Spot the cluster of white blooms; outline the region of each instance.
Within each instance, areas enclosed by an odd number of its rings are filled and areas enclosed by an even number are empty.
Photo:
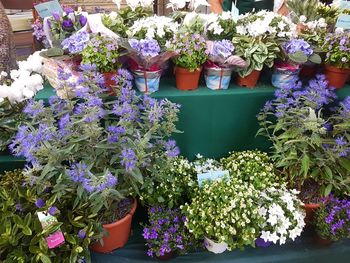
[[[37,92],[43,88],[43,79],[40,74],[42,70],[42,58],[39,54],[39,52],[35,52],[34,54],[30,56],[26,61],[22,61],[18,62],[18,69],[11,71],[9,76],[6,72],[1,72],[1,80],[2,84],[0,86],[0,103],[5,99],[3,98],[8,98],[11,103],[20,102],[30,98],[34,97]]]
[[[303,22],[304,26],[305,24],[309,30],[325,29],[327,28],[327,24],[324,18],[321,18],[318,20],[306,22]]]
[[[153,6],[154,0],[126,0],[126,4],[133,10],[134,10],[139,6],[149,8]],[[119,10],[122,2],[122,0],[113,0],[113,1],[117,6],[117,7]]]
[[[242,35],[246,35],[254,37],[264,36],[267,35],[271,35],[283,38],[291,38],[296,36],[296,25],[288,18],[275,13],[263,10],[255,14],[249,14],[249,13],[239,17],[238,24],[236,29],[238,34]]]
[[[220,24],[220,21],[223,20],[232,20],[231,12],[221,12],[223,13],[219,14],[212,13],[206,16],[206,26],[205,24],[206,31],[209,31],[216,35],[220,35],[224,30]]]
[[[153,38],[151,39],[160,38],[165,38],[165,37],[170,35],[171,37],[178,31],[179,25],[178,23],[173,21],[170,17],[161,16],[153,15],[155,16],[140,19],[136,21],[135,22],[131,28],[127,31],[128,36],[132,38],[133,37],[138,34],[142,31],[146,31],[146,38]]]
[[[197,174],[211,172],[222,170],[223,170],[223,168],[219,163],[219,162],[213,159],[211,159],[203,158],[203,156],[199,154],[197,154],[197,160],[196,160],[193,162],[194,168]]]
[[[167,8],[171,8],[173,10],[177,10],[182,9],[186,7],[186,4],[188,4],[189,9],[194,11],[195,10],[199,7],[202,6],[210,6],[207,0],[169,0],[169,3],[167,4]]]
[[[296,237],[300,236],[305,225],[304,219],[305,217],[305,213],[301,206],[301,202],[297,197],[298,192],[295,190],[290,191],[284,188],[278,189],[271,187],[266,192],[261,195],[261,206],[259,209],[259,214],[264,218],[264,222],[260,225],[262,229],[260,238],[261,238],[266,242],[272,242],[276,245],[277,241],[281,245],[286,243],[287,239],[295,240]]]

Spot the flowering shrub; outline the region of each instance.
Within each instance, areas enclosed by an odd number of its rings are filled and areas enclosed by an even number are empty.
[[[166,100],[158,101],[149,97],[138,97],[130,85],[130,81],[118,82],[120,87],[117,91],[117,96],[107,102],[103,101],[105,89],[94,83],[103,81],[101,75],[93,71],[94,67],[85,65],[83,74],[76,83],[70,83],[74,88],[77,98],[62,100],[56,97],[49,98],[49,106],[44,106],[42,101],[30,102],[24,110],[30,120],[28,124],[19,127],[19,131],[11,145],[11,149],[15,155],[25,157],[28,163],[28,179],[39,194],[48,186],[54,188],[58,198],[69,193],[76,194],[79,200],[87,203],[93,213],[98,213],[97,222],[113,222],[118,212],[114,205],[126,197],[138,192],[143,183],[143,176],[148,173],[152,174],[152,167],[166,165],[173,155],[168,156],[166,140],[175,129],[177,118],[178,106]],[[69,78],[69,74],[62,74],[61,78]]]
[[[127,32],[129,38],[134,38],[140,40],[147,39],[155,39],[159,44],[163,48],[168,40],[171,40],[177,32],[179,27],[179,24],[175,22],[170,18],[163,16],[156,16],[143,18],[136,21],[134,23]]]
[[[325,63],[334,66],[341,68],[349,68],[350,66],[350,52],[349,54],[350,46],[350,34],[349,32],[345,32],[339,33],[341,32],[337,33],[332,33],[327,35],[324,42],[323,49],[326,53],[326,56]]]
[[[25,61],[18,62],[18,70],[12,70],[9,74],[5,72],[1,72],[0,77],[0,151],[6,150],[7,147],[13,137],[16,134],[19,124],[25,120],[25,116],[21,113],[28,99],[34,97],[37,92],[43,88],[43,80],[40,74],[42,67],[42,59],[38,52],[36,52]]]
[[[305,217],[305,213],[301,206],[301,202],[297,197],[298,191],[292,190],[290,191],[284,188],[277,189],[273,187],[271,188],[267,188],[266,191],[262,192],[261,197],[259,211],[260,216],[264,217],[264,222],[261,226],[261,233],[260,238],[267,242],[279,243],[281,245],[285,244],[288,239],[295,240],[296,237],[300,236],[305,225],[304,219]]]
[[[255,190],[253,186],[239,180],[230,178],[232,180],[219,180],[212,183],[205,182],[201,188],[195,190],[194,197],[189,204],[187,203],[180,208],[187,219],[185,224],[189,231],[195,238],[200,239],[207,237],[219,243],[223,242],[228,244],[228,249],[243,248],[248,245],[254,246],[254,243],[259,234],[259,225],[263,224],[262,217],[259,215],[257,203],[260,198],[259,192]]]
[[[236,22],[232,19],[231,12],[222,12],[222,13],[218,15],[213,13],[207,16],[207,18],[206,29],[205,29],[208,39],[213,41],[224,40],[224,39],[228,40],[232,40],[233,37],[236,32],[235,33]]]
[[[89,42],[87,43],[85,48],[82,53],[82,64],[92,64],[96,65],[98,71],[103,73],[107,72],[111,72],[116,70],[119,56],[118,46],[115,40],[109,37],[100,35],[95,33],[91,38]]]
[[[174,62],[177,66],[188,69],[192,71],[196,70],[201,67],[207,59],[208,51],[207,53],[206,44],[204,38],[197,34],[184,34],[176,34],[173,40],[167,43],[167,49],[177,52],[180,55],[174,59]]]
[[[84,31],[82,32],[78,32],[69,37],[62,41],[62,45],[63,49],[67,49],[71,54],[76,54],[80,53],[84,50],[86,45],[90,39],[89,33],[88,33]]]
[[[229,156],[220,160],[224,170],[228,170],[230,174],[230,177],[238,179],[253,185],[256,189],[261,190],[274,186],[277,187],[280,180],[274,171],[274,167],[269,158],[267,154],[259,151],[245,151],[241,152],[231,152]]]
[[[151,257],[157,256],[155,257],[163,256],[169,253],[183,253],[189,250],[194,245],[193,240],[193,236],[189,233],[184,224],[184,222],[186,219],[183,215],[178,209],[173,209],[158,207],[150,207],[148,211],[149,219],[149,225],[146,225],[143,230],[143,236],[147,243],[148,250],[147,251],[147,255]]]
[[[140,200],[144,201],[146,204],[151,206],[160,205],[171,208],[179,206],[189,199],[192,193],[193,189],[197,187],[197,183],[195,180],[195,174],[194,165],[186,159],[180,156],[174,158],[170,164],[162,169],[154,169],[156,172],[150,177],[146,177],[141,192]],[[178,149],[168,145],[168,154],[174,156],[179,153]]]
[[[323,194],[327,195],[332,191],[349,192],[349,188],[346,183],[349,167],[343,153],[345,148],[349,146],[349,142],[343,138],[347,132],[342,128],[337,134],[333,130],[332,122],[328,122],[326,118],[322,116],[322,109],[334,101],[336,96],[334,91],[328,87],[328,84],[323,75],[318,75],[316,79],[312,80],[304,87],[301,82],[291,83],[275,91],[275,99],[266,103],[264,107],[258,115],[258,120],[262,128],[257,133],[266,136],[273,144],[273,159],[277,166],[288,179],[289,184],[294,188],[301,190],[304,183],[310,180],[317,182],[320,187]],[[337,118],[337,113],[335,113],[333,118]]]
[[[314,222],[316,230],[319,236],[325,239],[336,241],[350,237],[350,201],[346,199],[341,199],[330,196],[328,201],[327,199],[324,203],[316,211]]]

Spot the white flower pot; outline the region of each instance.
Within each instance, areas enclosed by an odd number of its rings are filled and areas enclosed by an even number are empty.
[[[208,251],[212,252],[213,253],[218,254],[222,253],[226,251],[228,246],[226,243],[217,243],[210,239],[206,237],[204,239],[204,244]]]

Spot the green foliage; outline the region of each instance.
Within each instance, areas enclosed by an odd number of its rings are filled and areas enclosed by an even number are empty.
[[[118,66],[118,61],[119,55],[118,46],[115,40],[109,37],[97,34],[90,39],[82,53],[82,63],[85,64],[91,64],[91,65],[95,64],[99,72],[105,73],[108,72],[112,72],[116,70]]]
[[[326,56],[325,63],[339,68],[350,68],[350,52],[349,54],[348,50],[350,47],[350,32],[345,32],[343,33],[331,33],[326,36],[323,47],[322,47],[324,52],[326,52]]]
[[[236,55],[242,57],[246,61],[248,65],[245,69],[238,72],[241,77],[247,76],[255,70],[261,71],[265,65],[270,68],[274,65],[274,61],[277,57],[280,52],[280,48],[275,40],[267,38],[263,39],[258,38],[254,38],[246,36],[238,36],[233,38],[233,42],[235,49]]]
[[[331,27],[334,27],[336,23],[337,19],[338,15],[339,17],[340,12],[340,9],[334,6],[322,4],[319,4],[317,8],[317,13],[320,17],[324,18],[326,23]],[[344,10],[341,11],[343,14],[345,10]]]
[[[305,16],[307,19],[307,21],[313,21],[317,20],[322,17],[319,15],[318,10],[318,6],[320,5],[320,1],[318,0],[310,0],[306,1],[300,0],[287,0],[286,2],[287,6],[290,11],[291,16],[293,20],[293,22],[298,23],[299,21],[300,16]]]
[[[217,17],[216,21],[210,22],[206,25],[206,34],[208,39],[214,41],[226,39],[227,40],[231,40],[236,32],[236,23],[232,18],[230,12],[225,12],[223,13],[217,16]]]

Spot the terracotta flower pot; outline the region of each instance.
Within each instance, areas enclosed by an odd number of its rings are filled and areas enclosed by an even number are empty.
[[[133,205],[129,213],[125,217],[118,221],[110,224],[103,225],[103,227],[110,235],[103,237],[103,247],[99,241],[91,245],[91,249],[96,252],[105,253],[109,253],[118,248],[122,247],[126,244],[128,240],[130,235],[132,218],[135,211],[137,207],[137,202],[135,198]]]
[[[304,220],[307,225],[309,225],[311,224],[313,220],[315,215],[315,211],[320,207],[321,203],[312,203],[310,204],[305,204],[302,206],[304,209],[306,213],[306,216]]]
[[[325,74],[330,86],[334,87],[337,89],[343,88],[348,78],[350,73],[350,69],[348,68],[337,68],[329,65],[325,65]]]
[[[170,253],[166,253],[162,256],[156,256],[156,258],[160,260],[165,261],[169,260],[175,257],[176,254],[173,252],[168,252]]]
[[[176,85],[177,89],[182,90],[193,90],[197,89],[202,68],[192,71],[192,72],[187,69],[179,67],[176,67],[175,69]]]
[[[238,76],[237,80],[237,84],[242,87],[253,88],[256,86],[260,76],[261,72],[262,71],[254,70],[252,73],[245,77],[242,77]]]
[[[321,237],[317,234],[313,237],[313,238],[316,245],[322,247],[328,247],[334,242],[331,240],[325,239]]]
[[[299,74],[299,77],[305,79],[311,79],[315,77],[317,73],[317,67],[314,63],[313,65],[303,65]]]

